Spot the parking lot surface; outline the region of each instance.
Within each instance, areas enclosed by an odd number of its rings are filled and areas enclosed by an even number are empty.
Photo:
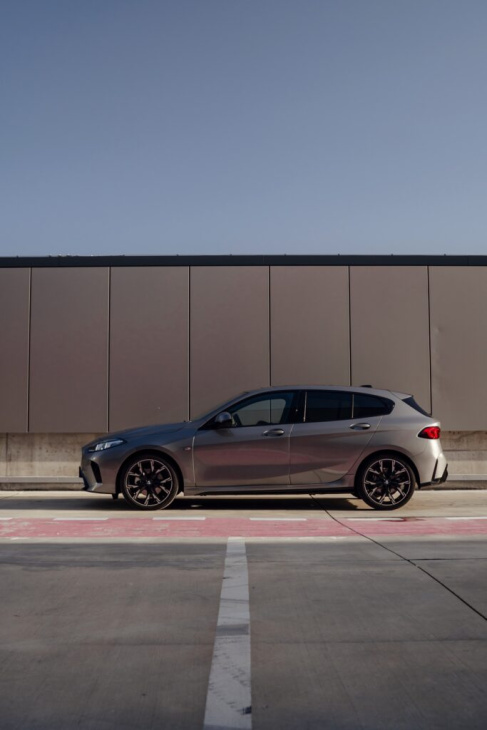
[[[178,499],[167,512],[135,513],[120,500],[81,493],[4,492],[0,494],[0,563],[2,595],[0,694],[1,728],[206,728],[290,728],[484,728],[487,715],[487,491],[420,492],[403,509],[390,513],[373,512],[358,500],[327,496]]]

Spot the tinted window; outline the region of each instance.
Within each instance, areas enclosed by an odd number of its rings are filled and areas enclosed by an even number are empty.
[[[323,391],[307,391],[306,414],[305,418],[306,422],[324,422],[351,419],[352,415],[352,394],[338,391]]]
[[[417,411],[422,414],[426,416],[430,416],[430,412],[429,414],[426,410],[424,410],[415,400],[412,396],[405,399],[404,398],[404,402]]]
[[[386,399],[380,398],[372,395],[360,394],[354,393],[353,419],[381,416],[390,413],[393,408],[393,402]]]
[[[262,426],[283,424],[288,423],[294,396],[294,392],[279,392],[271,395],[267,394],[252,397],[232,406],[229,410],[233,418],[234,425],[239,426]]]

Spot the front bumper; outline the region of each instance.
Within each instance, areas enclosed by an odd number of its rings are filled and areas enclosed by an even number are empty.
[[[83,479],[83,490],[93,493],[110,494],[116,493],[116,486],[112,483],[106,483],[103,479],[102,472],[98,463],[90,458],[88,454],[83,453],[81,465],[79,469],[79,476]]]

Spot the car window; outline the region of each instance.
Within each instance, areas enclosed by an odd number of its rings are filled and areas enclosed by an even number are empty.
[[[238,403],[229,408],[229,411],[232,416],[235,426],[239,427],[260,426],[283,424],[288,423],[294,396],[294,392],[289,391],[270,394],[264,394],[252,397]]]
[[[305,419],[306,422],[324,422],[351,419],[352,415],[352,393],[336,391],[314,390],[316,391],[307,391]]]
[[[429,413],[418,404],[415,400],[413,396],[409,397],[405,398],[404,397],[403,402],[407,404],[412,408],[423,415],[427,416],[431,416],[431,413]]]
[[[365,418],[384,415],[390,413],[394,406],[393,402],[387,399],[365,394],[355,393],[353,400],[353,419]]]

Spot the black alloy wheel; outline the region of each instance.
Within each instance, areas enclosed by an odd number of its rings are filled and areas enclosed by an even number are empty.
[[[121,475],[121,485],[123,495],[128,504],[139,509],[150,510],[162,509],[168,507],[179,493],[179,479],[172,465],[162,457],[151,454],[137,454],[126,464]]]
[[[416,484],[415,475],[407,462],[395,456],[374,456],[367,460],[362,467],[359,475],[357,488],[358,496],[374,509],[383,510],[394,510],[406,504],[413,496]]]

